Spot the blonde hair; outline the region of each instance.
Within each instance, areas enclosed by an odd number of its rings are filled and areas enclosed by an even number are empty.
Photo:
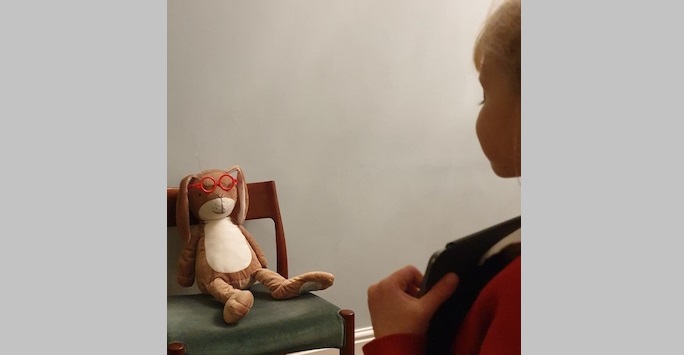
[[[494,58],[503,65],[512,85],[519,93],[521,78],[521,0],[504,0],[488,18],[485,23],[477,39],[474,50],[474,61],[476,69],[480,71],[484,58],[489,57]]]

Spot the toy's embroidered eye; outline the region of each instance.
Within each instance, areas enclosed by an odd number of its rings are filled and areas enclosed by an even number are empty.
[[[229,175],[224,175],[219,179],[219,184],[222,189],[226,191],[228,191],[235,185],[236,181],[236,180]]]
[[[203,178],[201,182],[204,190],[206,191],[210,191],[214,189],[214,180],[210,178]]]

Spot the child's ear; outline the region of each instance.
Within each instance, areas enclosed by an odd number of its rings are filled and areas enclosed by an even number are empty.
[[[514,153],[516,156],[514,157],[515,161],[515,175],[520,178],[521,174],[521,100],[519,96],[514,107],[513,118],[516,123],[514,127]]]

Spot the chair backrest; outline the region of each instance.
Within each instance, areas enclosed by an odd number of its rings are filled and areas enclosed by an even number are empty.
[[[246,216],[246,220],[251,220],[268,218],[273,221],[275,228],[275,232],[277,272],[288,279],[288,273],[287,252],[284,231],[277,196],[276,186],[274,181],[259,182],[247,183],[247,189],[249,198],[248,209]],[[179,188],[175,187],[167,187],[167,227],[176,227],[176,204]],[[198,224],[198,221],[191,216],[190,224]]]

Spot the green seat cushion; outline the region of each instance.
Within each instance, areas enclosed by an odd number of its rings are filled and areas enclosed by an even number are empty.
[[[186,344],[188,355],[228,354],[241,355],[257,354],[261,355],[276,354],[321,348],[339,348],[343,345],[344,331],[343,320],[339,313],[340,308],[313,294],[309,293],[287,300],[276,300],[272,298],[269,291],[260,283],[249,288],[255,299],[252,310],[235,325],[226,324],[222,319],[223,304],[209,295],[169,296],[167,300],[167,340],[171,342],[178,341]]]

